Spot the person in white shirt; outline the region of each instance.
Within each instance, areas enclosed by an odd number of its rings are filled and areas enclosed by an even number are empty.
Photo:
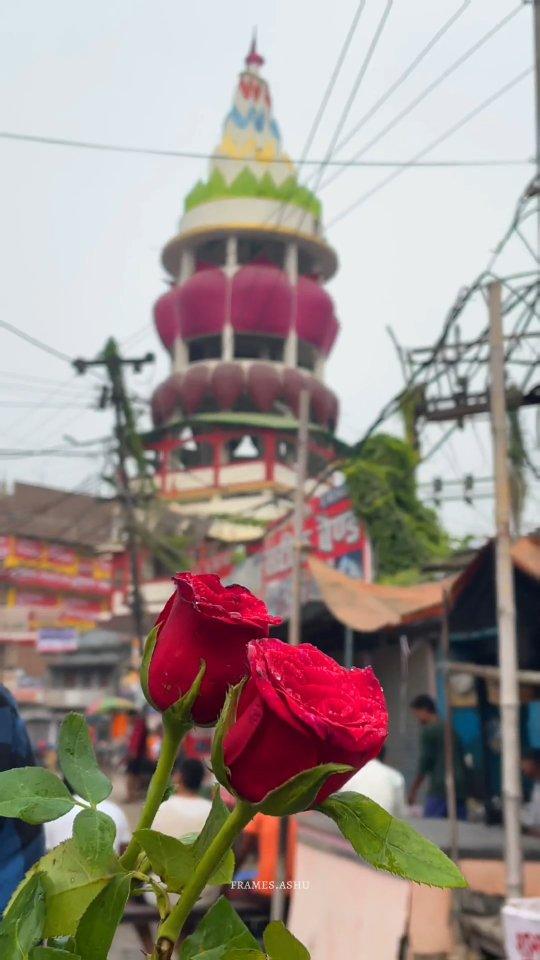
[[[188,834],[200,833],[211,809],[211,802],[199,794],[206,770],[200,760],[193,758],[188,758],[177,761],[173,777],[173,782],[176,790],[175,794],[161,804],[153,823],[152,829],[170,836],[180,839]]]
[[[370,761],[347,781],[340,790],[361,793],[377,803],[394,817],[403,818],[405,814],[405,779],[400,772],[384,763],[385,748],[383,748],[378,758]]]
[[[71,838],[73,833],[73,826],[75,818],[81,810],[81,806],[75,806],[67,813],[58,819],[45,824],[45,840],[47,851],[51,850],[59,844]],[[131,833],[126,816],[121,808],[111,800],[105,800],[97,805],[97,809],[101,812],[108,815],[114,822],[116,827],[116,835],[114,845],[115,853],[120,854],[128,844],[131,838]]]
[[[522,771],[526,777],[533,781],[533,785],[529,801],[522,806],[521,821],[524,831],[530,835],[536,836],[540,836],[540,750],[531,750],[525,754],[521,762]]]

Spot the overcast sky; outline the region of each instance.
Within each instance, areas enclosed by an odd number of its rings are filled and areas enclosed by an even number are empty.
[[[215,146],[255,24],[285,148],[298,157],[358,3],[344,0],[334,4],[278,0],[183,3],[178,0],[100,0],[88,5],[67,0],[5,0],[0,6],[1,51],[0,128],[6,131],[129,145],[208,152]],[[1,140],[0,145],[1,317],[70,355],[94,356],[111,334],[136,353],[155,348],[159,361],[138,378],[137,390],[146,397],[167,372],[168,361],[149,324],[139,338],[131,336],[150,322],[152,302],[165,290],[159,250],[176,229],[185,193],[206,170],[206,161],[113,154]],[[390,324],[403,345],[431,344],[458,289],[475,277],[509,222],[517,196],[533,173],[530,165],[486,168],[415,169],[406,171],[327,232],[339,255],[340,271],[330,285],[342,329],[327,370],[328,383],[340,394],[342,413],[339,434],[348,440],[356,440],[403,381],[386,328]],[[107,434],[110,414],[78,409],[96,394],[90,377],[76,379],[67,365],[0,329],[0,449],[64,446],[63,435],[84,439]],[[384,161],[408,159],[533,62],[530,5],[523,10],[365,156]],[[461,0],[395,0],[387,24],[351,110],[346,131],[355,124],[461,4]],[[530,159],[533,154],[533,81],[530,75],[425,159]],[[520,4],[511,0],[474,0],[431,53],[339,155],[349,158],[496,22]],[[383,0],[367,0],[346,63],[310,154],[323,156],[383,9]],[[489,436],[483,424],[449,444],[423,468],[422,477],[491,474]],[[98,460],[48,459],[0,461],[0,476],[66,487],[93,483],[100,467]],[[388,174],[387,169],[351,168],[321,193],[326,223]],[[454,534],[486,534],[492,528],[490,501],[445,509]],[[7,372],[59,381],[39,388],[5,376]],[[426,449],[438,439],[440,431],[434,426],[425,437]],[[37,405],[10,409],[7,400]],[[537,517],[532,500],[527,517],[531,525]]]

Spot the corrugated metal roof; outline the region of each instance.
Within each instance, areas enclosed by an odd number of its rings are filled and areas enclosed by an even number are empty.
[[[113,520],[114,502],[83,494],[31,484],[16,482],[12,493],[0,494],[0,533],[72,544],[93,550],[110,540]]]
[[[540,580],[540,536],[534,535],[519,538],[512,546],[511,551],[512,558],[515,565],[517,567],[533,579]]]
[[[511,547],[511,555],[514,566],[526,575],[535,580],[540,581],[540,537],[537,533],[517,538]],[[468,565],[455,580],[451,590],[452,600],[456,600],[472,580],[494,550],[495,541],[491,538],[477,553]]]

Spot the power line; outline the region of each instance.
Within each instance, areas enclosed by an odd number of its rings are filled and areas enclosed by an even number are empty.
[[[429,53],[461,16],[470,5],[471,0],[464,0],[461,6],[442,26],[435,34],[427,44],[375,103],[363,116],[353,129],[337,146],[337,151],[348,142],[388,100],[392,95],[412,74]]]
[[[462,118],[441,135],[431,142],[417,154],[412,157],[410,162],[413,164],[438,146],[477,116],[529,75],[533,70],[535,66],[530,66],[500,88]],[[402,174],[407,169],[407,165],[402,169],[396,170],[358,198],[334,217],[329,223],[329,228],[341,220],[392,181]]]
[[[393,6],[393,0],[387,0],[385,7],[360,68],[356,76],[348,97],[342,110],[322,162],[314,177],[315,183],[312,189],[316,192],[326,167],[334,154],[339,137],[354,103],[359,89],[366,74],[386,25]]]
[[[235,158],[225,155],[201,152],[179,151],[163,151],[144,148],[135,148],[72,140],[4,132],[0,132],[0,139],[37,143],[114,152],[170,156],[178,158],[233,161],[238,162]],[[397,159],[384,159],[358,160],[354,158],[339,160],[339,159],[311,158],[301,159],[291,158],[291,162],[299,167],[304,166],[354,168],[380,168],[410,166],[410,162]],[[534,163],[533,158],[479,158],[470,160],[452,159],[414,164],[420,167],[472,167],[495,166],[522,166]],[[254,155],[242,158],[245,162],[254,161],[270,166],[283,161],[263,159]],[[328,181],[322,184],[323,188]]]
[[[34,346],[53,356],[66,362],[71,363],[72,358],[65,353],[49,345],[35,337],[27,333],[16,326],[4,320],[0,320],[0,326]]]
[[[389,122],[359,151],[353,155],[352,160],[356,161],[377,143],[403,119],[407,116],[453,73],[468,60],[486,43],[502,29],[522,8],[522,4],[520,4],[499,21],[482,36],[447,68]],[[348,143],[371,116],[374,109],[373,107],[355,126],[337,146],[338,151]],[[322,183],[321,190],[326,187],[341,175],[341,171],[338,171]]]
[[[355,12],[354,16],[332,72],[318,109],[316,113],[304,145],[301,158],[299,162],[299,173],[303,164],[314,162],[307,160],[307,154],[311,147],[339,75],[349,48],[355,33],[360,18],[365,6],[365,0],[360,0]]]
[[[50,345],[21,329],[17,326],[4,320],[0,320],[0,327],[12,333],[24,341],[36,347],[51,356],[71,364],[72,358],[67,354]],[[62,392],[63,386],[61,385],[46,394],[45,400],[52,399]],[[27,420],[23,415],[14,422],[11,426],[11,431]],[[54,413],[52,418],[47,418],[42,422],[42,426],[58,415]],[[40,406],[46,406],[43,402]],[[66,384],[70,383],[68,378]]]
[[[130,334],[127,337],[120,341],[120,345],[124,347],[129,344],[133,344],[141,338],[152,326],[152,322],[147,320],[144,324],[137,328]]]
[[[32,409],[51,409],[66,410],[66,402],[57,404],[37,401],[28,401],[0,399],[0,408],[4,407],[13,409],[17,408]],[[96,409],[92,405],[88,404],[76,403],[69,397],[69,409],[86,410]]]
[[[65,381],[43,377],[25,372],[18,372],[11,370],[0,370],[0,378],[5,378],[30,383],[34,386],[37,384],[43,384],[44,388],[51,385],[58,385],[63,386]]]
[[[59,447],[61,448],[28,449],[4,448],[0,448],[0,459],[19,459],[50,456],[94,458],[98,450],[90,451],[84,451],[74,450],[73,447]]]
[[[22,435],[18,434],[17,439],[19,442],[23,442],[29,437],[39,435],[43,442],[43,434],[44,428],[54,421],[66,414],[72,413],[72,404],[68,398],[66,403],[62,409],[58,410],[53,413],[35,421],[35,417],[39,416],[37,412],[34,414],[22,414],[13,421],[4,433],[4,437],[11,435],[24,425],[29,427]],[[54,388],[44,396],[44,403],[40,404],[43,408],[47,400],[52,401],[62,396],[62,386]],[[67,426],[81,415],[78,410],[73,418],[72,415],[64,425]],[[70,382],[71,378],[67,379],[66,383]],[[91,406],[87,409],[92,410]]]

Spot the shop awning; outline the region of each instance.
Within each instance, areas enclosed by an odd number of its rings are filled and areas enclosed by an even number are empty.
[[[441,581],[421,583],[411,586],[394,586],[368,583],[351,578],[314,557],[308,560],[310,570],[319,588],[323,601],[337,620],[356,631],[364,633],[370,633],[441,616],[444,592],[451,587],[454,578],[447,578]]]

